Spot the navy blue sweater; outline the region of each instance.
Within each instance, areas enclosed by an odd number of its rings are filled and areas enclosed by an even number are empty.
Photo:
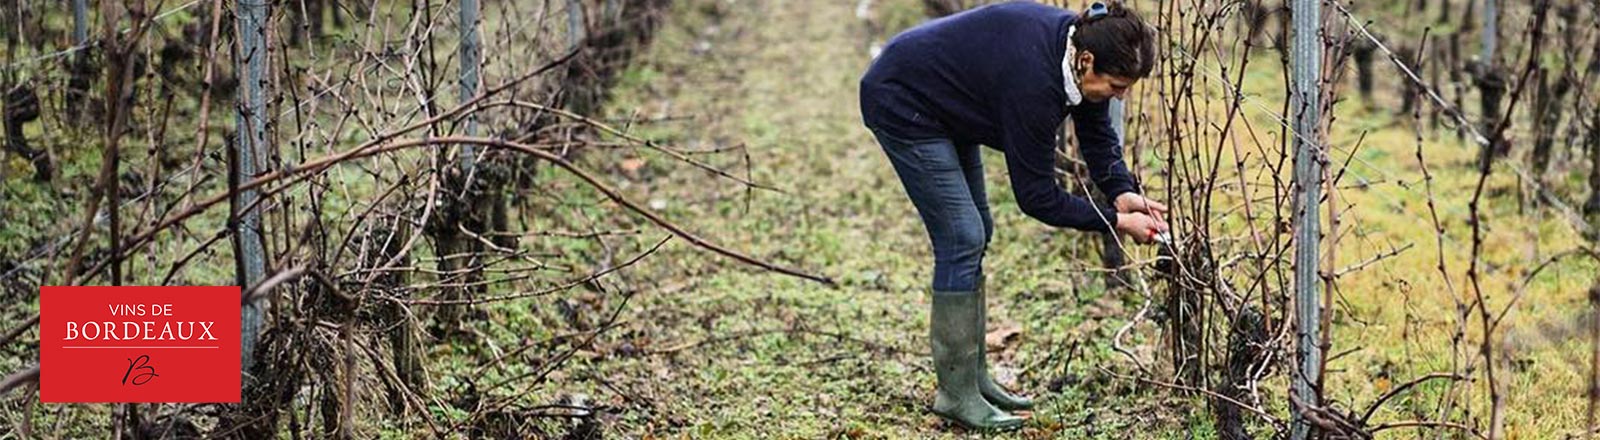
[[[1108,102],[1083,102],[1068,109],[1061,62],[1066,53],[1068,29],[1078,19],[1074,12],[1030,2],[1011,2],[982,7],[924,23],[893,37],[860,81],[860,104],[865,126],[897,137],[914,140],[942,138],[958,143],[984,144],[1003,151],[1014,193],[1022,212],[1052,226],[1104,232],[1116,221],[1116,212],[1110,203],[1093,204],[1062,189],[1055,179],[1055,136],[1067,115],[1073,118],[1082,153],[1091,177],[1102,192],[1111,198],[1137,189],[1133,178],[1122,158],[1122,145],[1108,118]]]

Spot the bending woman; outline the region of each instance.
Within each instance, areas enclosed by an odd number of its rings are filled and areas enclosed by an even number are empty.
[[[927,230],[933,249],[931,340],[938,387],[933,409],[936,414],[971,429],[1015,429],[1023,421],[1005,411],[1031,409],[1032,401],[1000,388],[988,373],[982,346],[985,325],[983,255],[993,232],[978,143],[1002,150],[1017,202],[1024,213],[1048,225],[1087,231],[1118,231],[1140,243],[1149,243],[1168,228],[1160,218],[1167,207],[1142,196],[1122,157],[1122,144],[1108,117],[1108,99],[1122,96],[1136,81],[1149,75],[1154,63],[1154,39],[1151,29],[1133,12],[1115,3],[1109,6],[1097,3],[1082,15],[1029,1],[990,5],[925,23],[893,37],[860,81],[860,102],[863,119],[887,154]],[[1067,116],[1073,117],[1081,152],[1094,182],[1113,202],[1097,202],[1069,194],[1058,185],[1054,174],[1056,133]]]

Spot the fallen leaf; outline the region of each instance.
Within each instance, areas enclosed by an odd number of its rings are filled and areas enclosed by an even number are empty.
[[[640,158],[628,158],[621,161],[619,167],[626,177],[633,180],[637,180],[641,177],[639,171],[644,167],[645,161]]]
[[[989,332],[985,336],[985,345],[991,351],[996,351],[1004,349],[1008,345],[1015,342],[1020,337],[1021,331],[1021,326],[1015,323],[1002,324],[999,328]]]

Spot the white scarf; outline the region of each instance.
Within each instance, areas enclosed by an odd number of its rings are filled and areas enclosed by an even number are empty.
[[[1067,97],[1067,106],[1069,107],[1077,105],[1083,100],[1072,68],[1072,62],[1076,56],[1076,51],[1071,39],[1076,29],[1076,25],[1069,28],[1066,45],[1066,52],[1064,57],[1061,62],[1061,66],[1064,79],[1064,87]]]

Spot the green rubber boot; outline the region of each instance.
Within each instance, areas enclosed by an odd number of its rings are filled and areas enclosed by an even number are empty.
[[[981,373],[979,384],[980,392],[986,400],[998,408],[1007,411],[1032,410],[1033,404],[1031,399],[1009,393],[996,383],[988,371],[985,340],[985,334],[987,327],[986,276],[980,274],[978,290],[978,305],[980,309],[979,313],[976,336],[980,350],[978,362]]]
[[[982,369],[982,329],[977,326],[983,308],[976,291],[945,292],[933,291],[930,331],[938,389],[932,412],[968,429],[989,431],[1018,429],[1022,424],[1022,419],[1003,412],[985,400],[978,387],[984,376]]]

